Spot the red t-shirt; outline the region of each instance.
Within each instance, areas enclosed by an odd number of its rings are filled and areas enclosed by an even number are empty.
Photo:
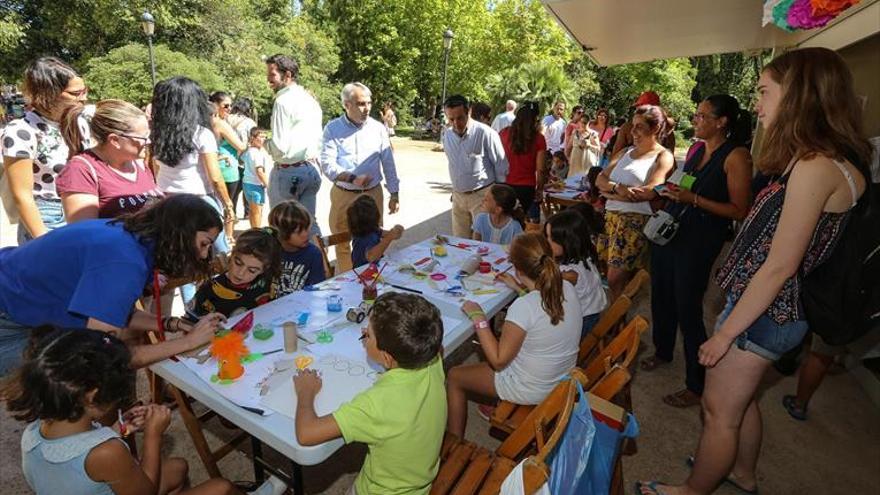
[[[546,150],[546,142],[544,136],[540,133],[536,133],[534,141],[532,145],[532,149],[524,153],[515,153],[513,149],[510,127],[502,130],[500,134],[503,147],[509,163],[509,171],[506,182],[508,184],[513,185],[536,186],[536,160],[538,152]]]
[[[132,180],[113,169],[96,155],[90,151],[86,151],[71,158],[56,180],[56,187],[60,196],[72,193],[80,193],[98,196],[98,218],[115,218],[121,214],[137,211],[152,199],[160,198],[162,194],[155,182],[153,175],[140,160],[134,162],[136,177]]]

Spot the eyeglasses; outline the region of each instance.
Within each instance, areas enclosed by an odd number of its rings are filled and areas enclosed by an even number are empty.
[[[89,90],[89,88],[87,87],[83,87],[82,89],[74,91],[66,90],[62,91],[76,98],[80,98],[84,97],[88,94]]]
[[[136,140],[140,142],[142,146],[146,146],[146,145],[151,143],[151,141],[149,137],[138,136],[134,135],[126,134],[121,134],[121,136]]]

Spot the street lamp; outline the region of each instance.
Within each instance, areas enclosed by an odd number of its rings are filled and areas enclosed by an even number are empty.
[[[454,36],[452,30],[447,28],[443,34],[444,60],[443,73],[442,86],[441,109],[442,109],[446,99],[447,77],[447,73],[449,56]],[[443,118],[445,122],[445,113]]]
[[[156,74],[154,57],[152,40],[154,32],[155,24],[154,18],[150,13],[145,11],[141,17],[141,23],[144,34],[147,36],[150,62],[152,84],[155,88],[156,82]]]

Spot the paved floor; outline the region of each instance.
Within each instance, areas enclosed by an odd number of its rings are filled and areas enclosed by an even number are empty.
[[[758,474],[761,492],[767,494],[821,493],[826,494],[880,493],[880,410],[872,403],[850,373],[830,375],[812,401],[809,421],[798,422],[790,418],[780,405],[782,395],[794,391],[796,379],[771,372],[764,378],[760,393],[760,404],[764,418],[765,434]],[[677,410],[664,405],[659,398],[683,386],[683,363],[680,358],[673,365],[650,372],[637,372],[633,382],[634,411],[641,426],[637,455],[623,459],[628,489],[636,479],[682,480],[688,473],[684,460],[693,451],[700,429],[699,409]],[[450,232],[448,178],[443,154],[430,151],[432,143],[395,140],[398,167],[403,185],[400,214],[386,218],[387,224],[400,223],[408,229],[399,245],[404,246],[433,234]],[[364,446],[352,445],[342,449],[322,464],[304,469],[306,491],[310,494],[344,494],[359,469],[365,452]],[[19,439],[23,425],[11,419],[5,412],[0,412],[0,484],[3,494],[29,493],[20,471]],[[176,414],[163,444],[165,454],[185,457],[189,461],[193,482],[203,481],[206,475],[179,418]],[[220,462],[222,473],[231,480],[252,480],[248,445]],[[487,435],[486,423],[479,419],[472,407],[467,437],[488,447],[494,447],[498,442]],[[210,444],[215,445],[235,433],[213,420],[206,429]],[[325,184],[319,195],[318,219],[324,229],[327,224],[329,184]],[[706,299],[707,323],[711,325],[720,302],[716,289],[712,288]],[[473,361],[478,359],[475,350],[467,344],[453,356],[453,361]],[[0,245],[9,245],[15,240],[5,219],[0,219]],[[639,298],[632,313],[650,317],[647,292]],[[269,457],[277,466],[286,467],[287,463],[281,456],[269,452]],[[733,494],[738,492],[728,486],[722,486],[716,493]],[[643,336],[645,350],[650,351],[650,334]],[[242,221],[237,227],[244,229],[248,226]]]

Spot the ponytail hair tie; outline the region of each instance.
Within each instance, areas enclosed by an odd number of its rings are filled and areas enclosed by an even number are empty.
[[[277,233],[276,229],[271,226],[267,226],[262,228],[262,231],[267,234],[271,236],[275,236],[278,234]]]

